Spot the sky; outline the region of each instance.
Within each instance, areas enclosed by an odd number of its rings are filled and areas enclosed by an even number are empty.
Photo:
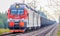
[[[20,0],[0,0],[0,11],[4,11],[8,9],[10,6],[11,5],[18,2],[18,3],[22,3],[24,1]],[[27,3],[31,1],[31,0],[27,1],[25,2]]]
[[[13,4],[17,2],[22,3],[23,3],[23,0],[0,0],[0,11],[6,11],[7,11],[11,4]],[[53,12],[50,14],[54,13],[54,10],[52,10],[49,8],[45,6],[48,5],[48,1],[46,0],[37,0],[35,6],[36,6],[36,10],[39,10],[41,5],[43,8],[44,6],[44,10],[45,9],[49,12]],[[30,3],[34,3],[32,1],[34,0],[25,0],[25,4]],[[4,13],[5,12],[3,12],[3,13]]]
[[[12,4],[16,2],[19,2],[19,0],[0,0],[0,11],[6,11],[10,6]]]

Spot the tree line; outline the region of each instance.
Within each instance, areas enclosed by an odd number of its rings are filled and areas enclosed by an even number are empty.
[[[7,12],[3,13],[5,14],[1,13],[0,14],[0,28],[8,28],[7,19]]]

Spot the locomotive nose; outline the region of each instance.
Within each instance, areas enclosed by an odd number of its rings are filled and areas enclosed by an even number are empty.
[[[19,16],[19,15],[15,15],[15,19],[21,18]]]

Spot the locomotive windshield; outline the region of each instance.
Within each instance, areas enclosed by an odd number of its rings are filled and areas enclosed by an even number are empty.
[[[11,14],[14,14],[12,15],[17,14],[17,10],[11,10]]]
[[[21,14],[22,15],[24,11],[22,10],[18,10],[18,14],[20,15]]]
[[[14,14],[22,15],[24,11],[22,10],[11,10],[11,14],[16,15]]]

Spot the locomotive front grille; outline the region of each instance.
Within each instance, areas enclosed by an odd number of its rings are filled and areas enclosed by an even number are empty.
[[[19,27],[19,22],[13,22],[15,23],[14,27]]]
[[[24,29],[24,27],[20,27],[19,24],[21,22],[15,22],[14,29]]]

